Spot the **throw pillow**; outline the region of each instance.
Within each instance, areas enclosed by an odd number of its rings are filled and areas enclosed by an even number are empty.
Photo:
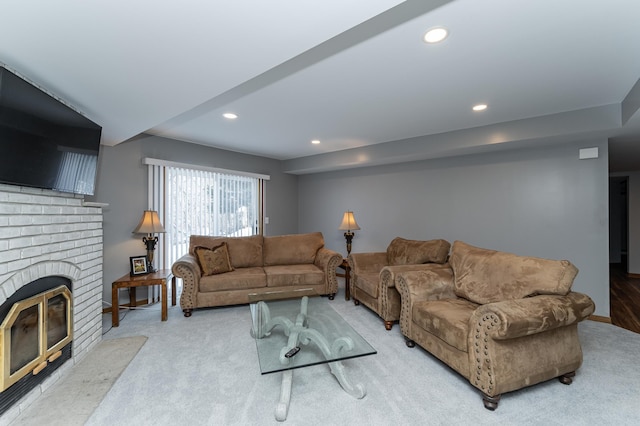
[[[219,274],[229,272],[234,270],[231,264],[227,244],[226,242],[222,242],[220,245],[210,248],[198,246],[194,250],[200,267],[204,276]]]

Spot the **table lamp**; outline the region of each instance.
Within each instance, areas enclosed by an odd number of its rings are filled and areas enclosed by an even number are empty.
[[[345,211],[339,230],[345,230],[344,235],[346,239],[347,255],[349,255],[352,247],[352,240],[354,236],[353,230],[359,230],[361,229],[358,225],[355,219],[354,215],[352,211]]]
[[[143,242],[146,246],[147,250],[148,270],[150,272],[155,272],[155,269],[153,265],[154,253],[158,240],[158,236],[154,236],[154,234],[166,232],[159,218],[157,211],[145,210],[139,223],[132,233],[137,234],[148,234],[142,238]]]

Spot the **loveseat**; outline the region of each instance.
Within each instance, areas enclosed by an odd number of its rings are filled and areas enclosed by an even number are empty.
[[[336,268],[342,261],[342,255],[325,247],[322,232],[274,236],[223,237],[194,235],[190,237],[189,252],[176,261],[172,266],[173,274],[183,280],[183,288],[180,300],[181,307],[186,317],[192,316],[192,310],[198,308],[251,303],[259,299],[298,296],[313,294],[328,295],[332,300],[337,292]]]
[[[577,324],[594,312],[595,305],[587,295],[570,291],[578,269],[570,262],[518,256],[513,254],[478,248],[456,240],[452,247],[449,262],[443,265],[431,265],[429,270],[401,273],[396,276],[396,286],[401,295],[401,331],[411,348],[416,343],[463,376],[482,392],[485,408],[495,410],[502,394],[558,377],[562,383],[570,384],[575,373],[582,363],[582,351],[578,337]]]
[[[450,243],[443,239],[425,240],[412,240],[396,237],[390,243],[385,252],[351,253],[348,257],[348,262],[351,269],[352,277],[350,284],[350,291],[356,305],[362,303],[381,317],[387,330],[391,330],[394,323],[400,319],[400,296],[395,287],[395,275],[400,272],[425,269],[429,263],[445,263],[450,249]]]

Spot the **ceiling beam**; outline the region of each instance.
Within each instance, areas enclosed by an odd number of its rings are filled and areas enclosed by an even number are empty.
[[[287,160],[283,162],[283,171],[292,174],[305,174],[385,164],[389,164],[487,152],[498,149],[523,147],[576,141],[587,134],[592,138],[600,136],[605,137],[605,132],[621,127],[620,104],[611,104],[603,106],[518,120],[473,128],[388,142],[340,151]]]
[[[631,117],[640,109],[640,80],[639,78],[630,91],[622,102],[622,125],[626,124]]]
[[[454,0],[408,0],[354,27],[349,29],[306,51],[268,70],[173,118],[150,129],[146,133],[162,136],[171,137],[171,129],[182,125],[192,120],[259,90],[347,49],[395,27],[434,10]]]

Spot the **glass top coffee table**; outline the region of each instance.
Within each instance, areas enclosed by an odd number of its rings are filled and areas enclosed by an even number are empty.
[[[286,419],[290,402],[293,370],[314,365],[326,363],[344,390],[351,395],[359,399],[367,395],[363,384],[352,385],[346,375],[342,360],[375,354],[376,350],[362,337],[331,307],[326,299],[319,297],[309,297],[305,296],[301,298],[275,301],[260,301],[250,305],[252,320],[251,334],[255,339],[260,366],[262,374],[283,372],[280,399],[274,415],[279,422]]]

